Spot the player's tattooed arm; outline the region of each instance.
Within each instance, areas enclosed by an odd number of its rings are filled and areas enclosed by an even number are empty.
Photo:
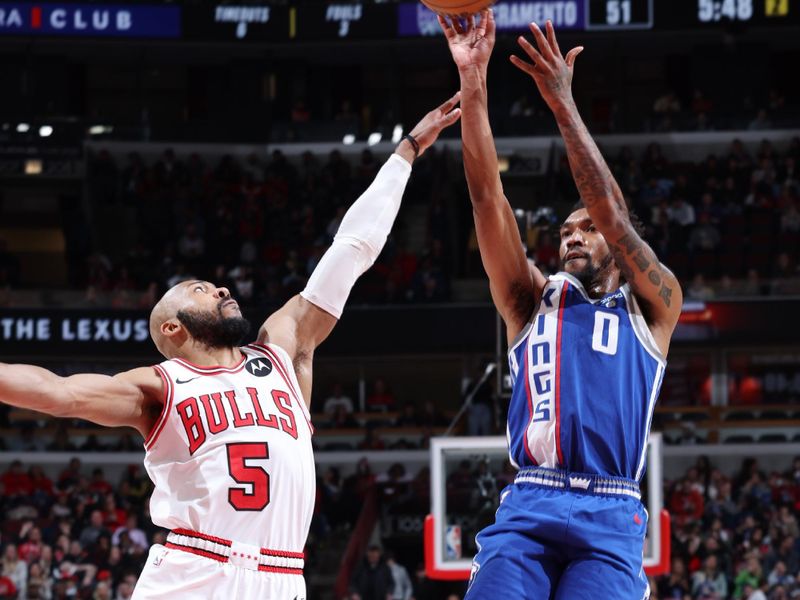
[[[681,289],[674,275],[660,263],[652,250],[642,239],[633,227],[624,197],[601,153],[581,118],[571,91],[571,85],[576,57],[584,48],[575,47],[562,57],[552,24],[548,20],[545,35],[535,23],[530,26],[536,42],[535,47],[522,36],[518,41],[532,63],[527,62],[515,56],[511,58],[513,64],[532,77],[544,99],[553,113],[564,141],[568,159],[575,183],[592,221],[608,242],[614,260],[642,306],[649,325],[664,354],[680,313],[682,302]]]

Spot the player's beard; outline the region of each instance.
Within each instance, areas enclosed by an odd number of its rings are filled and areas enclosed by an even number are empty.
[[[179,310],[176,316],[195,341],[209,348],[230,348],[240,346],[250,329],[250,323],[243,317],[223,317],[221,310],[221,305],[226,299],[219,304],[216,312],[201,313],[184,310]]]
[[[613,256],[609,253],[597,264],[587,260],[586,265],[582,270],[569,272],[566,268],[566,261],[561,259],[561,270],[571,274],[579,281],[587,291],[591,290],[604,279],[608,270],[614,263]]]

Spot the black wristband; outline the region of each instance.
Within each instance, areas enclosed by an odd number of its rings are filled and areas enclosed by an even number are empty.
[[[414,152],[414,159],[418,158],[420,149],[419,144],[415,138],[410,134],[405,134],[402,139],[407,140],[411,145]]]

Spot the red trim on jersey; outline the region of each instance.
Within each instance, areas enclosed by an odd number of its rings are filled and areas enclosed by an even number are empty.
[[[193,547],[177,544],[173,542],[165,542],[165,548],[175,549],[198,555],[207,558],[223,563],[229,562],[229,560],[226,556]]]
[[[186,529],[173,529],[172,533],[183,536],[208,541],[228,547],[232,545],[232,541],[221,538]]]
[[[194,364],[182,358],[174,358],[173,360],[191,371],[200,375],[217,375],[223,373],[236,373],[242,370],[245,364],[247,356],[243,352],[240,360],[234,367],[212,366],[202,366]]]
[[[304,570],[300,569],[284,567],[277,567],[266,565],[258,565],[258,570],[264,572],[270,572],[286,574],[302,575]]]
[[[529,379],[530,346],[526,340],[525,345],[526,343],[525,351],[523,355],[523,376],[525,383],[525,389],[528,401],[530,417],[525,429],[523,433],[524,437],[524,447],[527,456],[534,466],[538,466],[538,463],[534,457],[529,446],[528,432],[534,417],[534,411]]]
[[[293,385],[288,370],[276,352],[267,346],[253,342],[249,347],[264,354],[274,362],[279,373],[282,377],[291,391],[300,406],[300,409],[313,437],[315,432],[314,428],[306,414],[306,406],[302,396]]]
[[[278,557],[284,558],[305,559],[305,554],[302,552],[294,552],[274,550],[263,548],[259,551],[262,555]]]
[[[556,448],[559,465],[563,465],[564,463],[561,447],[560,438],[560,375],[562,328],[563,328],[563,314],[566,296],[569,288],[569,282],[565,280],[561,292],[558,314],[558,321],[556,347],[555,398],[556,426],[555,434],[556,440]]]
[[[145,450],[149,450],[157,440],[166,423],[168,414],[171,410],[174,394],[174,386],[171,380],[163,368],[159,365],[152,366],[162,379],[165,387],[164,392],[164,399],[161,414],[153,427],[144,443]]]

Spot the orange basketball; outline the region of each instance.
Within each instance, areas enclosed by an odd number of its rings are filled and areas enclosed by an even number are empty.
[[[494,0],[420,0],[423,4],[436,13],[442,15],[457,16],[461,16],[479,13],[482,10],[494,4]]]

